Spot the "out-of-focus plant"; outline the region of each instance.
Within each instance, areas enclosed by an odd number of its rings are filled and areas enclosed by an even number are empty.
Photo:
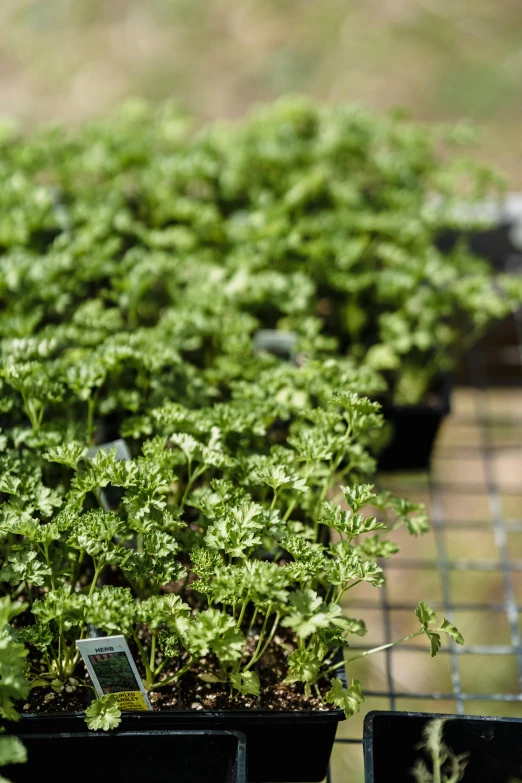
[[[232,360],[258,327],[293,329],[301,347],[314,356],[346,351],[383,374],[395,401],[413,403],[421,400],[437,376],[450,368],[493,319],[505,316],[522,298],[520,279],[503,275],[494,280],[491,270],[459,243],[450,254],[438,251],[437,240],[443,230],[470,227],[463,205],[495,192],[499,181],[489,170],[448,151],[470,139],[462,124],[451,131],[420,126],[395,113],[380,117],[355,107],[326,108],[295,97],[260,110],[239,124],[220,124],[196,132],[171,105],[152,113],[141,102],[130,102],[111,118],[71,131],[54,127],[26,138],[8,135],[1,140],[0,297],[0,331],[9,363],[16,353],[25,367],[13,367],[7,380],[23,388],[25,414],[37,424],[66,383],[84,404],[90,432],[98,411],[140,410],[151,392],[158,400],[165,386],[177,381],[183,402],[205,398],[205,385],[195,388],[184,359],[197,358],[197,367],[222,353]],[[31,362],[60,356],[61,371],[53,364],[45,384]],[[226,371],[241,372],[231,360]],[[117,381],[119,393],[105,394]]]

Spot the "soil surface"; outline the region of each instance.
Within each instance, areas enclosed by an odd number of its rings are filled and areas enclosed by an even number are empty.
[[[183,709],[206,710],[323,710],[332,709],[332,705],[325,704],[315,691],[308,700],[304,695],[303,683],[283,684],[287,671],[287,657],[295,648],[295,638],[289,633],[284,636],[276,636],[255,669],[261,681],[261,696],[243,696],[231,688],[228,683],[205,681],[202,677],[218,677],[219,665],[216,658],[210,655],[194,663],[194,667],[185,673],[180,680],[148,693],[154,710]],[[89,705],[94,695],[80,663],[77,675],[72,682],[67,683],[60,693],[56,693],[50,688],[40,687],[32,689],[27,699],[17,703],[16,707],[21,714],[47,714],[65,712],[83,712]],[[187,662],[183,656],[178,659],[173,659],[164,667],[161,678],[168,679]],[[330,687],[328,680],[319,682],[319,690],[323,699]],[[141,662],[133,643],[128,641],[141,674]],[[259,637],[254,632],[249,639],[249,647],[254,648]],[[145,634],[143,641],[147,645],[147,639]]]

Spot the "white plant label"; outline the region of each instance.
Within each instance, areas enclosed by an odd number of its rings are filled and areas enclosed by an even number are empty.
[[[80,640],[76,643],[84,661],[93,684],[98,696],[111,693],[115,695],[119,706],[122,711],[142,711],[153,710],[126,640],[122,634],[113,636],[102,637]]]

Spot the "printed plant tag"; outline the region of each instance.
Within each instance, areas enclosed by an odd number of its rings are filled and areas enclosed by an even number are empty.
[[[116,460],[131,460],[131,454],[125,440],[120,438],[116,440],[97,445],[88,449],[87,457],[91,459],[95,457],[100,450],[106,451],[104,452],[109,453],[116,448]]]
[[[295,361],[295,355],[297,340],[297,335],[294,331],[270,329],[261,329],[254,336],[254,350],[258,353],[264,351],[280,357],[288,361]]]
[[[117,635],[76,641],[77,646],[82,656],[98,696],[111,693],[115,695],[119,706],[122,711],[143,711],[152,710],[151,705],[124,635]]]

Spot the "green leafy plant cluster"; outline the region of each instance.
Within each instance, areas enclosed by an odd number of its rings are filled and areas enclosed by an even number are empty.
[[[356,679],[346,688],[338,677],[343,649],[347,664],[364,654],[348,648],[366,632],[364,622],[343,613],[350,593],[364,582],[379,589],[385,579],[379,561],[398,552],[392,533],[403,525],[415,536],[428,529],[424,508],[374,488],[375,450],[384,424],[375,397],[403,387],[416,361],[428,368],[427,354],[385,340],[400,359],[398,375],[376,359],[385,300],[413,335],[415,329],[406,313],[437,313],[437,328],[455,317],[453,298],[463,281],[477,281],[460,316],[482,323],[511,305],[510,297],[494,291],[489,274],[460,247],[457,279],[430,243],[442,223],[442,206],[425,206],[437,180],[427,135],[398,119],[375,120],[354,111],[318,109],[293,100],[240,126],[187,134],[185,121],[168,106],[153,117],[138,104],[127,105],[115,118],[70,133],[53,127],[26,140],[1,135],[0,238],[0,591],[29,605],[12,623],[10,643],[27,645],[26,674],[31,687],[67,694],[86,684],[76,644],[93,626],[110,634],[124,633],[134,647],[147,691],[176,687],[189,672],[226,686],[235,697],[262,695],[262,662],[276,647],[286,663],[285,684],[353,714],[364,697]],[[254,336],[261,326],[293,329],[298,337],[299,365],[256,350]],[[367,280],[368,288],[341,292],[346,313],[367,308],[368,319],[350,339],[350,355],[342,355],[344,337],[335,317],[341,280]],[[460,643],[460,632],[421,602],[413,636],[425,635],[435,656],[444,633]],[[89,707],[87,716],[92,729],[117,726],[118,707],[110,693]],[[411,246],[415,283],[402,256],[384,263],[383,237]],[[127,441],[132,459],[118,459],[114,449],[92,447],[120,437]],[[363,255],[347,262],[354,233],[369,238]],[[409,311],[398,293],[425,291]],[[323,159],[315,186],[304,185]],[[372,293],[374,284],[388,292],[382,301]],[[410,234],[403,224],[415,212]],[[515,297],[514,281],[502,282]]]
[[[472,223],[461,206],[491,193],[499,184],[491,172],[448,151],[471,138],[465,128],[427,129],[394,114],[380,118],[355,107],[326,108],[298,98],[281,101],[236,124],[220,124],[197,131],[170,105],[153,113],[138,102],[128,103],[113,117],[72,131],[53,127],[22,139],[5,131],[0,140],[0,246],[2,253],[0,334],[5,341],[4,355],[11,363],[18,355],[25,366],[11,369],[11,381],[23,386],[28,416],[37,424],[47,403],[59,399],[62,388],[51,367],[47,379],[33,363],[58,356],[67,367],[65,385],[93,409],[103,404],[105,411],[140,410],[151,392],[157,400],[174,379],[186,389],[182,402],[205,401],[205,386],[194,388],[181,359],[199,353],[206,363],[219,355],[222,378],[237,371],[237,355],[259,327],[294,329],[301,350],[314,357],[347,352],[383,374],[390,394],[398,403],[416,403],[494,318],[501,318],[522,300],[520,280],[504,275],[495,280],[486,264],[470,254],[462,242],[449,253],[439,252],[436,239],[447,229],[468,229]],[[102,399],[105,387],[120,386],[108,399]]]
[[[305,698],[314,693],[352,715],[364,697],[356,680],[346,689],[334,675],[345,664],[334,656],[366,631],[364,621],[344,615],[340,601],[361,582],[380,588],[385,580],[378,562],[399,550],[387,535],[403,525],[415,536],[428,529],[424,508],[375,489],[366,481],[376,466],[364,445],[382,424],[378,404],[348,389],[356,376],[350,364],[332,359],[298,368],[281,362],[259,374],[256,382],[239,379],[231,385],[231,399],[193,409],[172,400],[126,422],[136,452],[133,460],[117,460],[115,451],[98,450],[91,458],[80,440],[67,440],[64,429],[60,445],[52,445],[58,422],[44,418],[20,435],[18,428],[5,434],[0,527],[4,542],[0,584],[29,600],[27,623],[15,629],[16,638],[32,648],[28,674],[32,687],[66,689],[82,675],[76,641],[85,637],[91,624],[109,634],[123,633],[134,642],[148,691],[174,686],[192,668],[205,681],[227,683],[233,692],[258,697],[262,686],[256,669],[277,635],[286,639],[287,684],[302,683]],[[426,635],[435,656],[442,632],[461,642],[460,633],[445,619],[441,624],[427,604],[418,605],[419,629],[409,636]],[[87,713],[92,728],[113,726],[116,707],[106,696]],[[102,508],[101,493],[109,486],[120,488],[123,496],[113,511]],[[331,689],[325,694],[318,685],[331,676]],[[109,573],[116,586],[100,582]],[[348,665],[368,652],[348,656]]]

